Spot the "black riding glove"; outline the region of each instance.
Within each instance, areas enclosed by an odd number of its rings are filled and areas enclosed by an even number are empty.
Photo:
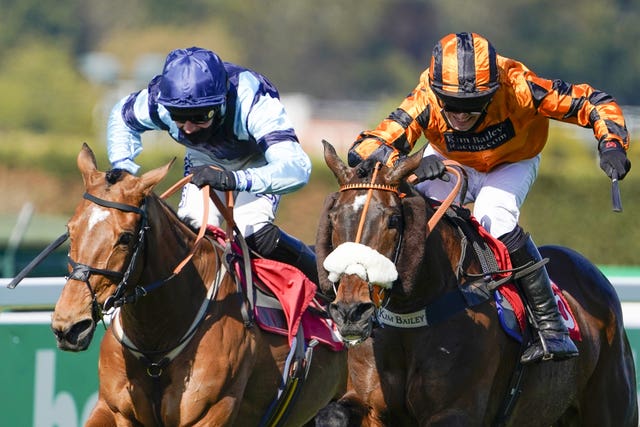
[[[236,184],[235,175],[230,171],[226,171],[215,169],[209,166],[199,166],[191,168],[192,175],[191,183],[201,188],[207,185],[214,189],[222,191],[231,191],[236,189]]]
[[[612,179],[616,178],[622,180],[630,170],[631,164],[623,147],[619,142],[612,140],[606,140],[599,144],[600,160],[600,168]]]
[[[449,181],[449,176],[445,174],[446,170],[446,167],[442,161],[435,155],[430,155],[422,158],[420,163],[414,172],[418,179],[418,182],[440,178],[444,181]]]

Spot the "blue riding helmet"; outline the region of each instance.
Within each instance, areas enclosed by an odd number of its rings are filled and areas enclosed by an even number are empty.
[[[182,109],[205,109],[209,107],[223,107],[227,93],[227,74],[223,62],[214,52],[198,47],[191,47],[186,49],[177,49],[172,51],[167,55],[159,87],[159,93],[158,102],[169,110]]]

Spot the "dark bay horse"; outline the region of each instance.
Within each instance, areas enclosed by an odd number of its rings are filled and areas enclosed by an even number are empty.
[[[264,332],[256,326],[247,327],[242,312],[243,300],[235,282],[224,266],[223,246],[211,239],[196,240],[199,236],[179,219],[169,205],[153,192],[154,187],[166,175],[171,163],[136,177],[122,171],[99,172],[93,152],[85,144],[76,159],[87,191],[67,225],[71,241],[69,260],[72,271],[55,307],[51,325],[61,350],[84,351],[89,345],[103,308],[119,301],[119,310],[101,344],[99,360],[99,397],[86,426],[258,426],[276,396],[290,347],[286,337]],[[306,379],[286,420],[286,425],[299,426],[308,422],[320,408],[343,394],[346,383],[346,352],[334,352],[323,346],[316,346]],[[175,266],[185,264],[176,274]]]
[[[477,257],[449,221],[443,219],[427,232],[427,222],[437,211],[422,197],[413,192],[405,181],[419,163],[422,153],[417,153],[398,162],[393,169],[382,166],[348,168],[337,155],[332,146],[325,142],[325,161],[336,177],[341,190],[327,198],[320,221],[316,245],[321,285],[327,293],[335,286],[336,297],[329,310],[349,348],[350,392],[341,400],[322,411],[323,418],[333,420],[349,417],[342,410],[360,415],[351,418],[349,425],[386,426],[586,426],[637,427],[638,417],[634,362],[623,324],[621,306],[613,287],[597,268],[579,254],[565,247],[547,246],[540,249],[543,256],[549,258],[548,272],[566,298],[580,328],[579,358],[520,366],[521,344],[506,334],[499,323],[495,300],[491,298],[477,305],[457,307],[451,303],[462,285],[482,270]],[[399,320],[392,327],[380,320],[383,311]]]

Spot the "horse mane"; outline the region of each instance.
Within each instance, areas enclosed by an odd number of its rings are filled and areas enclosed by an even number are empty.
[[[376,159],[368,158],[358,164],[355,168],[356,176],[361,179],[366,178],[371,176],[375,166],[378,162]]]
[[[197,234],[199,230],[194,227],[189,223],[185,221],[178,217],[177,213],[173,207],[164,199],[158,195],[152,192],[151,195],[155,199],[174,217],[178,219],[182,223],[189,228],[192,232]],[[122,180],[126,171],[127,170],[116,168],[109,170],[105,172],[105,179],[108,186],[113,185]]]
[[[424,267],[424,259],[425,255],[427,234],[426,229],[427,220],[432,210],[423,196],[415,193],[403,198],[402,203],[402,214],[404,222],[403,236],[403,240],[397,264],[397,268],[399,276],[398,282],[393,288],[393,292],[399,295],[409,295],[414,288],[415,283],[420,276],[420,273]]]
[[[181,222],[187,226],[192,232],[196,233],[199,231],[190,224],[184,221],[178,217],[176,212],[174,208],[164,199],[155,193],[153,191],[150,195],[155,199],[173,216],[177,218]],[[126,170],[117,168],[109,170],[105,172],[105,179],[108,186],[114,185],[123,179],[125,175]]]
[[[148,201],[155,203],[165,214],[169,221],[174,221],[187,229],[196,236],[200,230],[196,228],[193,225],[179,217],[175,208],[164,198],[152,191],[147,197]],[[173,233],[177,235],[179,234],[179,226],[171,226],[164,230],[163,233]],[[189,250],[189,246],[183,246],[183,250]]]
[[[112,169],[108,170],[105,174],[105,178],[107,182],[109,185],[113,185],[122,179],[124,171],[125,173],[126,171],[125,170],[115,168],[117,169]]]

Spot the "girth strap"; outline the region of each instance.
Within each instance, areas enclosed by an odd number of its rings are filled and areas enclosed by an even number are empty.
[[[260,427],[275,427],[284,425],[291,408],[295,403],[308,374],[311,363],[314,348],[319,343],[316,339],[311,340],[305,350],[305,339],[303,329],[304,328],[300,327],[293,342],[283,370],[283,381],[279,389],[277,398],[271,404],[260,424]]]

